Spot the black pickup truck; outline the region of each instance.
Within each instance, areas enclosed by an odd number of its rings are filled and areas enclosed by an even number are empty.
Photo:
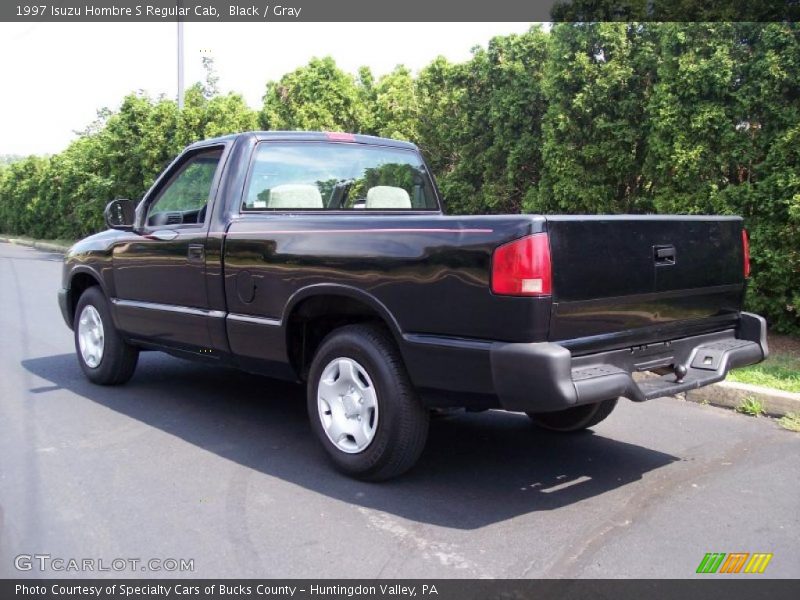
[[[591,427],[609,415],[620,397],[640,402],[721,381],[730,369],[763,361],[767,354],[765,319],[741,310],[749,268],[748,238],[740,218],[728,216],[444,216],[439,192],[418,149],[410,143],[342,133],[261,132],[234,135],[191,144],[165,171],[139,203],[116,199],[105,208],[109,230],[79,241],[66,255],[59,301],[67,325],[74,330],[78,362],[89,379],[101,385],[120,384],[132,377],[140,350],[154,350],[305,383],[311,426],[336,467],[351,475],[376,481],[394,476],[412,467],[424,448],[431,409],[452,407],[522,411],[541,427],[565,433]],[[648,371],[656,376],[633,379],[633,373]]]

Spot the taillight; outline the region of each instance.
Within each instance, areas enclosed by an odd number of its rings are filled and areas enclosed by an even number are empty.
[[[551,262],[548,236],[545,232],[527,236],[503,245],[495,249],[492,261],[492,267],[491,288],[494,293],[502,295],[527,296],[539,296],[550,295],[552,291]]]
[[[746,229],[742,229],[743,262],[743,267],[744,277],[747,278],[750,276],[751,269],[750,264],[750,255],[748,234]]]

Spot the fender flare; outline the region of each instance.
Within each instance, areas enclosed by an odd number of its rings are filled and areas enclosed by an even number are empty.
[[[68,298],[70,303],[68,307],[73,315],[76,307],[77,299],[72,297],[72,283],[77,275],[87,275],[95,281],[108,301],[111,314],[115,326],[118,326],[117,321],[115,308],[112,301],[112,297],[108,289],[107,283],[101,275],[93,267],[86,265],[77,265],[70,270],[66,278]]]
[[[344,297],[359,301],[374,310],[388,326],[398,345],[403,342],[402,329],[392,313],[383,303],[374,296],[363,290],[349,285],[339,284],[320,283],[303,287],[292,294],[286,304],[281,318],[281,322],[288,335],[288,325],[290,317],[298,305],[305,300],[319,296],[337,296]]]
[[[88,275],[97,282],[106,297],[110,300],[110,296],[105,282],[99,273],[91,267],[86,265],[79,265],[74,267],[69,271],[66,282],[67,284],[66,289],[71,291],[73,281],[77,275]]]

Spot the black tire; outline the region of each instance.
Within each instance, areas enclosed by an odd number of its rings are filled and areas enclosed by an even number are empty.
[[[617,398],[596,403],[578,406],[559,411],[542,413],[526,413],[536,426],[547,430],[564,433],[578,432],[597,425],[611,414],[617,403]]]
[[[307,392],[307,406],[312,428],[336,468],[348,475],[362,480],[375,481],[386,480],[404,473],[416,463],[424,448],[428,433],[429,411],[423,406],[410,382],[398,349],[389,334],[380,326],[364,324],[343,326],[332,332],[324,339],[314,357],[309,372]],[[377,422],[371,442],[362,450],[355,453],[348,453],[336,446],[326,433],[318,405],[318,389],[324,370],[337,358],[351,359],[365,370],[375,389],[377,400]]]
[[[87,378],[94,383],[102,385],[118,385],[126,382],[133,376],[138,360],[139,350],[125,341],[115,327],[110,312],[108,301],[99,286],[92,286],[85,290],[79,299],[76,307],[73,324],[75,348],[78,361]],[[81,315],[87,306],[92,306],[98,313],[102,323],[103,333],[103,351],[99,363],[95,366],[89,366],[82,355],[79,338],[79,328]]]

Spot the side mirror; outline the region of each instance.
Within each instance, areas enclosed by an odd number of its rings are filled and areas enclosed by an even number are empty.
[[[105,221],[108,227],[112,229],[132,231],[135,223],[135,213],[136,205],[132,200],[126,199],[115,199],[108,203],[105,209],[104,214]]]

